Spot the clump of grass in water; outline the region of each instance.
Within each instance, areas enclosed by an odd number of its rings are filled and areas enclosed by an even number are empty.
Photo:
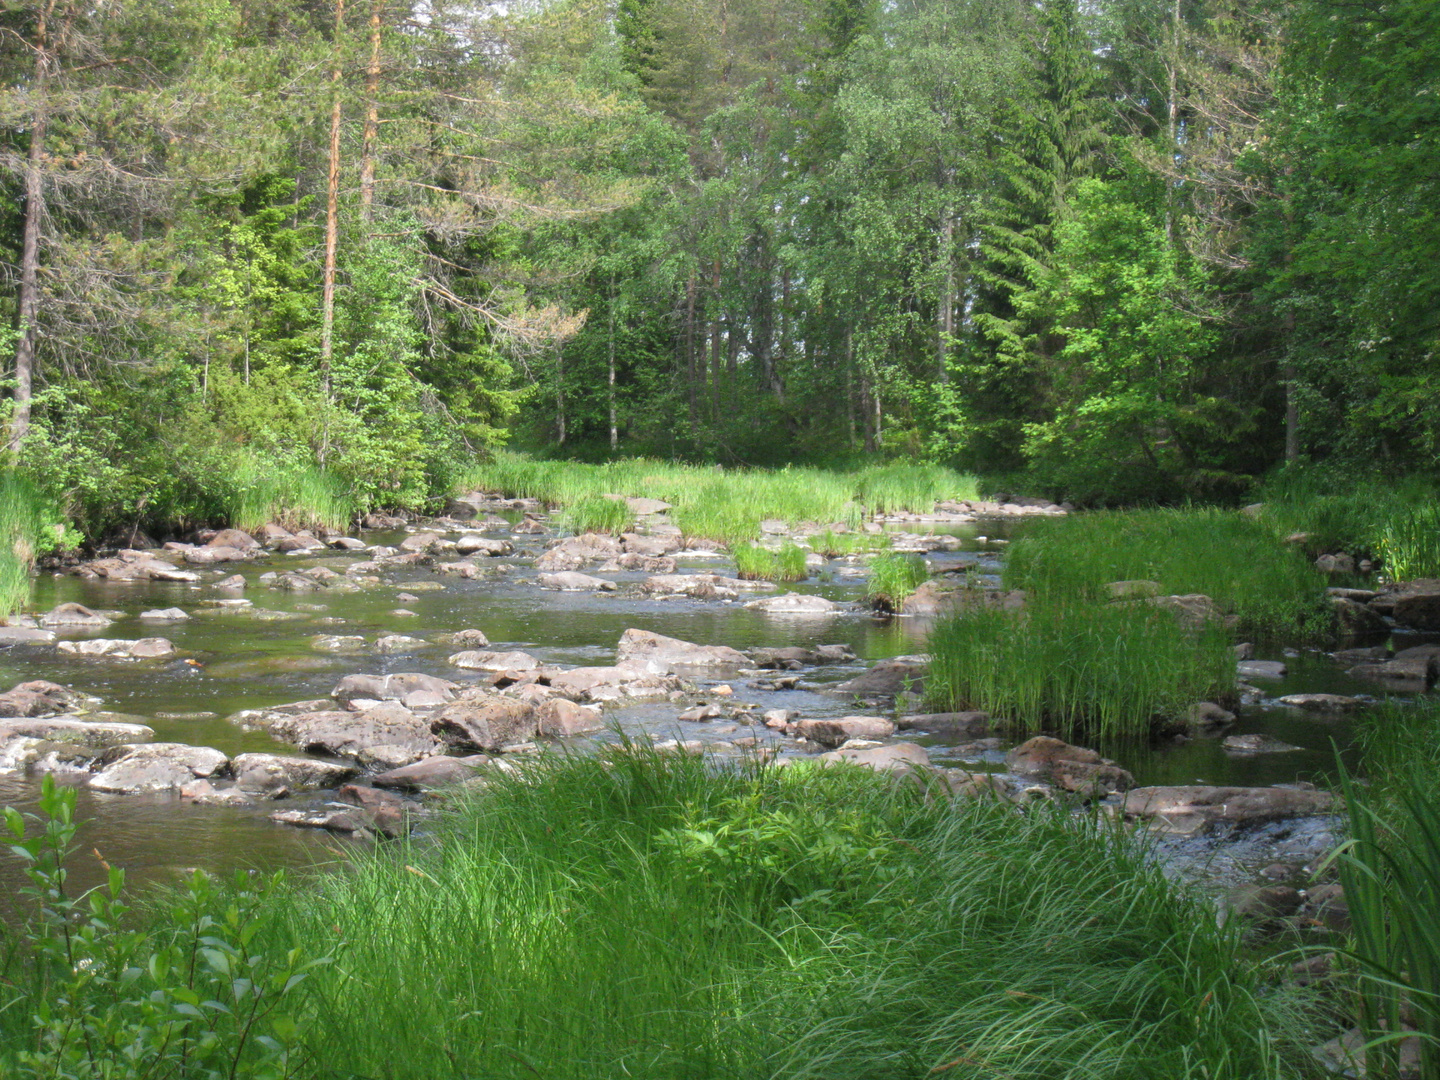
[[[1265,526],[1239,513],[1208,508],[1100,512],[1032,521],[1009,547],[1004,572],[1005,585],[1041,596],[1103,604],[1109,600],[1108,583],[1121,580],[1154,580],[1164,595],[1205,594],[1225,613],[1235,616],[1239,633],[1313,637],[1329,631],[1333,619],[1325,598],[1326,581],[1299,552],[1280,545]]]
[[[829,528],[811,537],[808,541],[814,551],[828,558],[835,558],[884,550],[891,546],[892,540],[887,534],[855,532],[837,533]]]
[[[626,530],[633,521],[633,516],[624,500],[597,495],[587,495],[569,506],[562,517],[562,523],[576,534],[592,532],[618,535]]]
[[[47,501],[36,486],[27,478],[10,471],[0,471],[0,618],[25,606],[29,599],[31,590],[31,571],[35,557],[53,546],[53,536],[47,535],[50,518],[47,512]]]
[[[1066,739],[1107,740],[1145,737],[1199,700],[1226,701],[1234,696],[1234,654],[1225,630],[1211,623],[1198,633],[1181,628],[1172,612],[1141,603],[1103,605],[1055,599],[1033,600],[1022,613],[978,608],[937,624],[928,641],[932,659],[926,683],[927,698],[938,709],[975,709],[988,711],[1016,733],[1055,731]]]
[[[719,769],[700,759],[667,758],[633,747],[603,759],[570,758],[532,764],[516,775],[499,774],[440,821],[432,844],[358,855],[353,866],[287,898],[292,929],[281,945],[311,956],[343,941],[343,960],[311,976],[316,1012],[304,1035],[337,1074],[424,1080],[453,1073],[462,1053],[466,1075],[584,1080],[599,1076],[702,1077],[768,1076],[790,1080],[919,1080],[937,1075],[1270,1080],[1306,1074],[1305,1047],[1291,991],[1270,986],[1241,950],[1239,930],[1216,925],[1212,906],[1169,881],[1133,837],[1098,819],[982,801],[955,807],[920,788],[847,767]]]
[[[787,541],[776,552],[753,544],[741,543],[734,546],[733,555],[737,568],[737,576],[744,580],[799,581],[808,577],[805,551],[796,545]]]
[[[871,604],[883,610],[897,611],[905,600],[931,577],[923,558],[919,555],[886,552],[878,555],[869,563],[870,578],[867,590],[867,598]]]
[[[873,512],[882,513],[904,512],[930,513],[941,500],[974,500],[979,498],[978,480],[972,476],[958,473],[943,466],[919,463],[895,463],[863,469],[855,478],[855,499]]]
[[[230,479],[234,493],[230,501],[230,523],[237,528],[251,532],[272,521],[291,529],[320,527],[341,531],[347,530],[359,515],[361,507],[342,479],[313,464],[279,464],[251,456],[241,456],[235,462]]]

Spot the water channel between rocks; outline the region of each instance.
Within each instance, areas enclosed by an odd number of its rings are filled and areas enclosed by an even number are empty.
[[[806,617],[767,615],[732,601],[645,598],[625,589],[647,576],[640,572],[606,572],[621,588],[613,594],[540,590],[533,561],[544,549],[545,535],[514,535],[493,525],[489,534],[513,539],[514,555],[480,560],[485,576],[469,581],[422,567],[384,568],[380,584],[350,592],[285,592],[258,582],[261,573],[327,566],[341,573],[367,553],[327,551],[200,569],[199,583],[121,583],[44,575],[35,584],[31,609],[42,613],[67,600],[109,613],[117,620],[103,631],[59,633],[64,639],[168,637],[181,658],[132,662],[65,655],[50,645],[19,645],[0,650],[0,688],[33,679],[51,680],[103,699],[98,711],[153,727],[156,740],[213,747],[231,756],[245,752],[295,753],[263,732],[246,732],[225,719],[236,711],[328,696],[342,675],[423,672],[465,683],[477,677],[447,663],[457,647],[436,640],[465,628],[480,629],[494,650],[524,650],[548,665],[610,665],[621,633],[632,626],[688,641],[741,649],[845,643],[858,662],[805,669],[796,690],[757,690],[754,674],[700,677],[684,703],[661,701],[607,708],[607,722],[631,734],[706,741],[729,749],[737,737],[754,736],[786,753],[801,752],[794,742],[742,718],[683,724],[675,717],[690,704],[710,701],[791,710],[806,718],[877,712],[825,687],[852,677],[880,659],[924,651],[930,619],[880,619],[858,607],[864,589],[863,560],[835,560],[785,591],[817,594],[845,605],[838,613]],[[219,870],[306,866],[346,857],[361,849],[354,841],[271,823],[272,802],[250,808],[193,805],[174,795],[106,795],[81,788],[81,853],[72,869],[78,887],[100,880],[99,855],[142,880],[174,880],[191,867]],[[1275,697],[1298,692],[1373,694],[1373,687],[1348,678],[1322,653],[1291,654],[1287,678],[1263,685],[1266,701],[1245,707],[1230,734],[1262,733],[1300,748],[1286,753],[1231,755],[1214,739],[1128,752],[1120,760],[1140,783],[1261,785],[1308,780],[1325,783],[1334,769],[1334,746],[1348,749],[1354,718],[1325,718],[1272,704]],[[959,539],[958,550],[928,555],[933,570],[974,566],[981,575],[997,574],[1006,523],[983,522],[936,528]],[[363,635],[369,644],[389,633],[420,640],[400,653],[340,655],[315,648],[321,635]],[[937,763],[1003,772],[1003,753],[960,759],[939,739],[902,731],[898,736],[923,743]],[[0,774],[0,803],[31,810],[39,790],[38,778]],[[0,910],[11,917],[23,877],[17,858],[0,857]],[[724,557],[681,552],[678,572],[734,572]],[[143,611],[173,606],[192,614],[187,621],[159,624],[139,619]],[[219,592],[213,583],[236,572],[248,580],[244,594]],[[227,595],[247,597],[253,608],[228,611],[206,604]],[[398,544],[404,532],[364,534],[366,544]],[[723,682],[735,691],[726,698],[708,692]],[[1273,845],[1262,844],[1254,859],[1274,858]],[[1279,647],[1256,656],[1281,660]]]

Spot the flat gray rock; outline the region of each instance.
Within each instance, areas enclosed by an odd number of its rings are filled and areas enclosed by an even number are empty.
[[[210,778],[224,771],[228,763],[228,757],[216,749],[173,743],[149,743],[140,745],[119,747],[108,756],[109,761],[88,780],[88,786],[99,791],[128,794],[167,791],[180,788],[198,778]]]

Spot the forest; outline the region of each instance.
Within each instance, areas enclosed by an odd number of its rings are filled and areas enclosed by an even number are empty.
[[[510,3],[374,0],[22,0],[0,12],[0,259],[5,277],[6,426],[9,463],[79,538],[234,521],[236,504],[278,476],[366,508],[420,508],[448,491],[458,471],[499,445],[590,461],[628,455],[737,466],[930,461],[1079,505],[1240,500],[1267,471],[1302,458],[1384,476],[1425,472],[1440,458],[1440,97],[1435,80],[1440,8],[1427,0],[1112,0],[1092,6],[1069,0],[525,0]]]

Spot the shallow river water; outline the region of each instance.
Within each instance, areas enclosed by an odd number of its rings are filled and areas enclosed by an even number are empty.
[[[350,593],[278,591],[257,581],[263,572],[325,565],[342,573],[364,552],[284,555],[202,571],[199,584],[118,584],[47,574],[36,582],[30,610],[42,613],[67,600],[110,613],[117,621],[96,633],[61,633],[61,638],[168,636],[183,659],[133,662],[66,656],[51,646],[16,646],[0,650],[0,689],[30,679],[49,679],[103,699],[99,710],[152,726],[157,740],[211,746],[232,756],[245,751],[288,752],[264,733],[246,733],[225,718],[239,710],[325,697],[345,674],[420,671],[464,682],[475,678],[446,662],[456,648],[435,639],[468,627],[482,630],[495,650],[523,650],[552,665],[613,664],[617,640],[632,626],[691,641],[738,648],[846,643],[860,661],[806,670],[799,690],[758,691],[746,675],[699,680],[694,701],[721,700],[705,692],[722,681],[734,687],[729,702],[795,710],[802,716],[839,716],[857,712],[854,702],[823,688],[857,674],[878,659],[924,651],[929,621],[915,618],[881,619],[859,609],[824,616],[776,617],[718,600],[646,599],[624,591],[644,573],[603,573],[622,587],[618,593],[568,593],[538,589],[533,561],[546,537],[512,536],[514,556],[478,560],[489,572],[484,580],[464,580],[423,568],[384,569],[381,584]],[[78,886],[99,879],[99,855],[143,880],[174,879],[193,866],[211,869],[295,867],[333,860],[355,851],[355,842],[270,822],[271,803],[244,809],[191,805],[174,796],[104,795],[81,789],[81,853],[73,867]],[[1196,783],[1254,785],[1325,779],[1334,770],[1334,746],[1348,748],[1353,719],[1328,719],[1262,703],[1246,708],[1232,733],[1263,732],[1300,748],[1289,753],[1236,756],[1223,751],[1218,740],[1196,740],[1175,748],[1127,750],[1121,760],[1141,784]],[[745,734],[778,741],[771,731],[723,721],[682,725],[675,716],[685,705],[661,702],[615,708],[608,715],[617,728],[661,738],[701,739],[722,744]],[[1257,651],[1257,658],[1288,660],[1290,676],[1263,688],[1268,700],[1303,690],[1365,695],[1373,688],[1348,679],[1321,653],[1283,656],[1280,649]],[[982,575],[997,572],[1003,527],[983,522],[973,528],[945,529],[961,539],[961,551],[930,555],[933,568],[974,564]],[[836,561],[790,589],[853,604],[864,591],[863,563]],[[422,640],[410,652],[337,656],[314,647],[321,635],[362,635],[370,642],[393,632]],[[212,583],[235,572],[246,576],[252,609],[225,611],[212,603],[223,596]],[[31,778],[0,774],[0,804],[32,808],[40,782]],[[22,880],[17,859],[0,855],[0,907],[12,910]],[[735,570],[728,559],[681,554],[680,572]],[[186,622],[156,624],[139,619],[142,610],[179,607],[194,616]],[[920,737],[939,764],[962,764],[936,740]],[[992,753],[966,767],[1001,770],[1002,755]],[[404,533],[363,534],[368,544],[397,543]]]

